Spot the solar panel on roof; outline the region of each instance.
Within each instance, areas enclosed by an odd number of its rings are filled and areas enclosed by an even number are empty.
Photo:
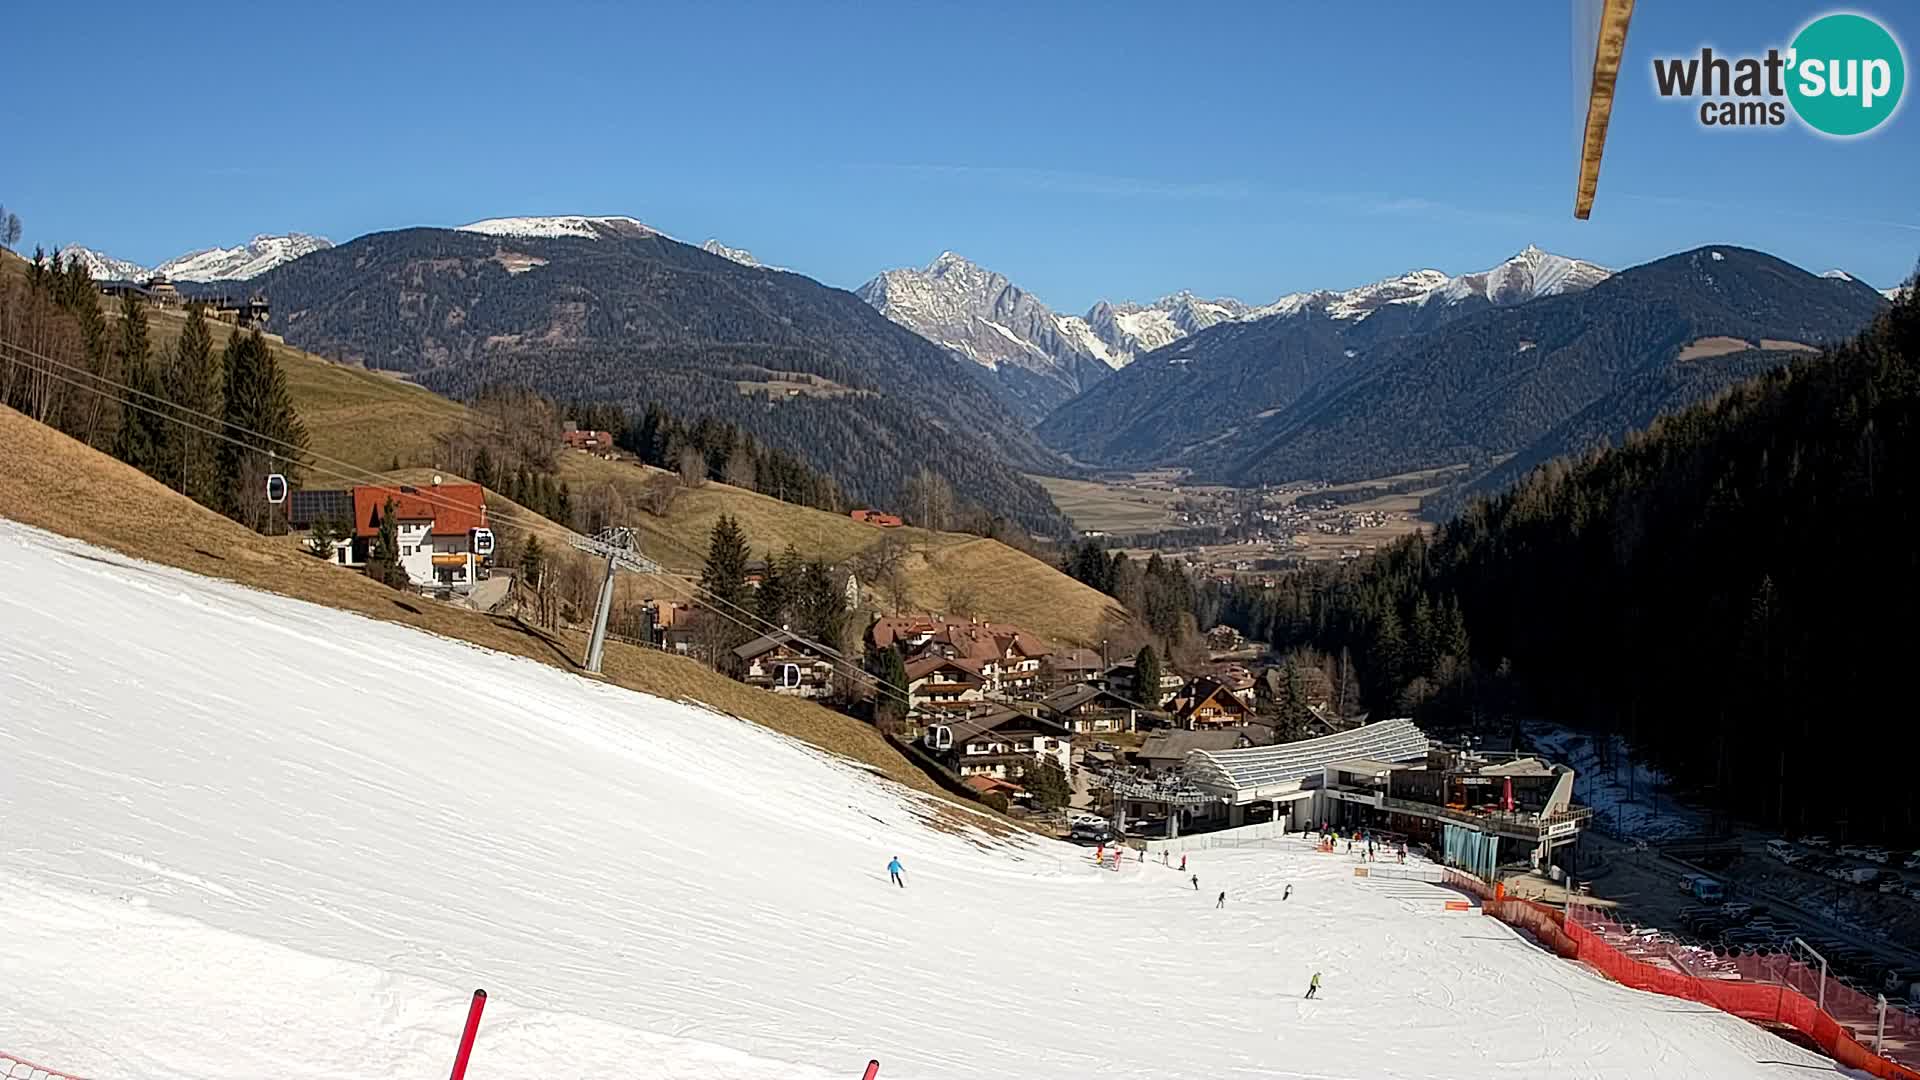
[[[1322,771],[1328,764],[1350,758],[1367,758],[1386,761],[1402,761],[1425,756],[1429,743],[1424,733],[1409,720],[1391,720],[1314,739],[1266,747],[1221,751],[1193,751],[1188,757],[1187,772],[1195,781],[1236,790],[1301,780]]]

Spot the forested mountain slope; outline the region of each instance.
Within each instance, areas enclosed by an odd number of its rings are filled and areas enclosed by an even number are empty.
[[[1618,449],[1537,469],[1510,493],[1474,503],[1428,541],[1413,540],[1354,566],[1292,575],[1278,590],[1224,597],[1224,615],[1275,641],[1352,649],[1376,707],[1407,708],[1439,724],[1535,714],[1628,735],[1682,780],[1725,808],[1793,828],[1846,826],[1852,834],[1912,842],[1920,830],[1920,792],[1898,783],[1831,783],[1843,755],[1866,749],[1881,760],[1902,760],[1920,751],[1920,731],[1907,721],[1909,635],[1898,628],[1920,595],[1920,305],[1908,297],[1850,342],[1739,383],[1715,400],[1665,417]],[[1458,635],[1436,634],[1456,609],[1464,617]]]
[[[426,386],[460,397],[494,384],[525,384],[557,398],[613,402],[635,408],[657,400],[678,413],[726,420],[834,475],[849,496],[887,506],[921,463],[931,465],[969,498],[1040,533],[1061,533],[1068,526],[1047,495],[1018,471],[1056,469],[1060,463],[986,389],[927,341],[891,323],[854,296],[791,273],[752,267],[674,241],[626,219],[566,219],[578,227],[549,234],[423,229],[373,234],[280,267],[255,282],[273,302],[275,325],[295,344],[323,355],[411,373]]]
[[[1760,252],[1722,245],[1685,252],[1614,275],[1586,291],[1478,313],[1427,334],[1402,339],[1359,370],[1244,430],[1216,449],[1228,475],[1247,483],[1311,477],[1342,481],[1518,453],[1589,409],[1630,421],[1647,416],[1648,380],[1696,398],[1728,384],[1742,373],[1738,365],[1703,368],[1697,377],[1669,378],[1668,369],[1714,355],[1712,349],[1794,349],[1832,344],[1854,333],[1886,305],[1882,296],[1858,281],[1819,277]],[[1662,396],[1654,408],[1687,403]]]

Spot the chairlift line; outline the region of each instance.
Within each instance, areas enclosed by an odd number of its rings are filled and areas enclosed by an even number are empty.
[[[316,473],[355,483],[389,487],[391,480],[348,462],[323,455],[193,409],[182,407],[161,395],[150,393],[7,341],[0,341],[1,346],[39,362],[77,372],[106,386],[96,385],[43,369],[45,376],[208,436],[254,452],[273,452],[226,432],[191,423],[179,413],[203,418],[221,427],[228,427],[268,444],[279,445],[311,459],[303,464]],[[755,630],[751,624],[719,610],[719,605],[731,608],[771,630],[777,627],[749,611],[693,583],[691,575],[669,571],[650,563],[655,579],[693,600],[705,599],[714,613],[748,630]],[[491,517],[522,526],[531,533],[544,532],[561,536],[572,546],[585,537],[544,517],[522,518],[517,512],[489,511]],[[912,703],[906,689],[887,683],[849,661],[827,662],[847,676],[905,704]],[[144,405],[118,393],[116,389],[166,405],[171,412]],[[458,508],[445,498],[424,492],[418,496],[432,504]],[[819,649],[819,644],[794,635],[796,640]],[[347,471],[318,464],[325,461],[344,467]],[[684,550],[693,550],[675,542]]]

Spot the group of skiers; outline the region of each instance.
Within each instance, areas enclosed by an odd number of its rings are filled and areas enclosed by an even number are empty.
[[[904,865],[896,854],[887,865],[890,882],[904,890]],[[1314,972],[1306,996],[1307,1000],[1315,998],[1320,985],[1321,973]],[[1228,895],[1223,889],[1217,896],[1216,909],[1223,909]],[[1283,902],[1290,899],[1292,887],[1289,883],[1284,886],[1282,898]],[[1187,856],[1182,854],[1178,868],[1182,873],[1187,871]],[[1103,859],[1105,847],[1103,843],[1096,851],[1096,864]],[[1194,872],[1190,879],[1194,891],[1199,891],[1198,875]],[[1163,866],[1172,866],[1170,853],[1163,851]],[[1372,842],[1368,839],[1368,852],[1371,859]],[[1401,857],[1404,862],[1405,846],[1401,846]],[[1145,852],[1142,848],[1141,861],[1145,862]],[[1349,839],[1349,851],[1353,842]]]
[[[1356,855],[1356,844],[1365,845],[1358,853],[1362,861],[1372,862],[1378,860],[1375,839],[1370,829],[1360,828],[1346,834],[1333,830],[1329,823],[1323,821],[1318,834],[1327,841],[1345,840],[1347,853]],[[1404,840],[1398,840],[1390,850],[1397,853],[1398,862],[1405,864],[1407,855],[1407,846]],[[1323,840],[1322,851],[1332,850]],[[1315,835],[1310,829],[1308,835],[1311,839]]]

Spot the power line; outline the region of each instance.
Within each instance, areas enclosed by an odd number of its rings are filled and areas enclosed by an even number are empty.
[[[257,453],[272,452],[221,431],[195,425],[183,418],[112,392],[108,386],[169,406],[174,412],[199,417],[288,450],[287,459],[319,473],[356,483],[373,482],[372,486],[393,486],[383,476],[355,465],[175,403],[161,395],[153,394],[75,365],[49,357],[10,342],[0,341],[0,346],[40,362],[70,370],[107,385],[98,387],[52,371],[41,373],[76,388],[114,400],[120,404]],[[891,693],[895,699],[911,705],[910,693],[863,670],[827,647],[775,624],[696,583],[696,592],[682,592],[690,600],[700,600],[703,593],[711,611],[756,635],[770,631],[787,635],[793,640],[819,651],[828,664],[878,692]],[[584,536],[537,514],[525,519],[517,513],[495,510],[489,515],[532,532],[544,531],[557,535],[573,546]],[[467,509],[438,494],[417,493],[423,500],[445,509]],[[760,624],[762,630],[713,606],[721,604]],[[691,576],[664,572],[658,576],[664,582]],[[671,538],[663,538],[681,549],[697,555],[697,551]],[[353,471],[347,473],[314,462],[329,461]],[[301,464],[300,454],[314,461]]]

